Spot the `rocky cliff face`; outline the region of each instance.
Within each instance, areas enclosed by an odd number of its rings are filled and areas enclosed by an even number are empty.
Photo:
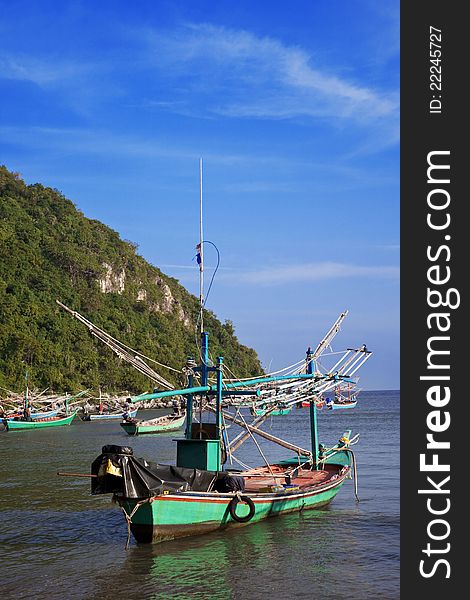
[[[116,272],[111,265],[105,262],[101,264],[105,270],[105,275],[102,277],[97,279],[100,289],[102,293],[115,293],[122,294],[125,289],[125,281],[126,275],[125,270],[121,268]]]
[[[148,309],[152,312],[160,312],[166,314],[174,313],[177,317],[187,328],[191,328],[191,320],[189,314],[186,313],[181,304],[173,295],[170,287],[161,277],[157,277],[151,284],[157,287],[161,292],[162,300],[159,302],[148,303],[149,292],[143,286],[137,290],[136,301],[148,304]],[[125,292],[126,272],[123,268],[114,269],[111,264],[103,263],[103,267],[105,270],[105,275],[96,280],[102,293],[113,293],[122,294]],[[139,281],[139,285],[142,285],[142,281]]]

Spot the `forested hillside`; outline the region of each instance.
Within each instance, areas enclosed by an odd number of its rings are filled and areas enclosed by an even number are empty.
[[[196,355],[195,326],[198,310],[198,299],[190,294],[174,279],[165,275],[138,255],[134,244],[121,240],[117,233],[99,221],[88,219],[58,191],[38,184],[28,185],[17,175],[0,166],[0,386],[14,391],[22,390],[26,368],[33,387],[61,392],[87,388],[113,393],[125,390],[135,393],[153,388],[151,382],[117,357],[103,344],[90,335],[86,327],[74,319],[56,304],[56,299],[82,314],[92,322],[129,346],[163,363],[180,369],[189,354]],[[209,310],[205,316],[205,327],[210,333],[211,355],[223,354],[229,364],[237,367],[237,376],[259,374],[262,370],[255,351],[240,344],[235,337],[231,323],[221,324]],[[161,375],[179,385],[178,375],[162,370]]]

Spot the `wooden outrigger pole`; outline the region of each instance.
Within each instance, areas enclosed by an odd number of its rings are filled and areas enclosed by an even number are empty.
[[[296,445],[286,441],[260,429],[252,424],[249,424],[224,411],[223,416],[228,420],[246,429],[250,432],[255,433],[269,441],[272,441],[285,448],[293,451],[301,455],[310,456],[311,452]],[[217,410],[209,406],[206,409],[214,413]]]
[[[348,314],[349,310],[345,310],[338,318],[327,333],[321,342],[317,346],[315,350],[311,354],[311,359],[316,360],[331,343],[333,339],[339,331],[342,323]]]

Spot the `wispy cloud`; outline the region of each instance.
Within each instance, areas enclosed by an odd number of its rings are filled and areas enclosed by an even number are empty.
[[[83,128],[25,127],[0,127],[0,132],[4,140],[16,145],[59,152],[71,152],[75,154],[89,154],[119,157],[153,158],[192,159],[199,156],[196,150],[182,149],[176,145],[173,149],[156,138],[127,135],[108,131]],[[237,157],[232,157],[234,161]]]
[[[351,278],[388,279],[397,279],[399,276],[399,268],[394,266],[363,266],[344,263],[328,262],[322,262],[318,263],[310,263],[299,265],[295,265],[275,267],[253,271],[239,275],[238,280],[253,284],[264,285],[279,285],[296,282],[305,282]]]
[[[378,91],[357,82],[349,81],[326,69],[307,51],[299,47],[289,46],[274,38],[257,36],[247,31],[229,29],[209,24],[192,24],[172,33],[147,31],[145,37],[153,65],[165,72],[168,77],[179,77],[185,74],[189,75],[187,83],[195,93],[204,94],[206,88],[229,92],[230,101],[207,106],[211,112],[226,116],[286,119],[296,117],[352,118],[357,121],[368,121],[396,115],[398,104],[398,94]]]
[[[30,82],[42,87],[59,85],[76,80],[92,70],[92,66],[81,63],[61,60],[56,58],[52,58],[42,59],[24,54],[12,55],[6,55],[0,56],[0,78]]]
[[[111,98],[119,98],[123,92],[116,80],[112,79],[113,64],[101,59],[84,60],[77,57],[65,57],[55,54],[46,54],[35,56],[20,53],[0,54],[0,80],[7,80],[11,83],[26,82],[34,85],[47,95],[48,103],[57,105],[62,110],[70,110],[78,115],[88,117],[94,114],[98,107]]]
[[[398,121],[398,90],[377,89],[361,81],[360,74],[346,78],[341,74],[346,65],[325,65],[311,50],[287,44],[276,38],[258,36],[249,31],[232,29],[207,23],[199,23],[168,30],[147,29],[126,33],[122,41],[125,52],[91,59],[70,58],[54,55],[0,54],[0,78],[31,82],[44,89],[61,90],[66,103],[76,110],[91,109],[94,102],[119,98],[125,103],[127,97],[131,106],[207,118],[307,119],[319,119],[331,123],[342,123],[346,118],[349,125],[374,126],[374,141],[397,143],[396,129]],[[147,95],[133,98],[130,82],[146,83]],[[377,127],[387,133],[377,137]],[[116,37],[122,36],[122,31],[116,30]]]
[[[22,148],[26,147],[36,150],[46,150],[60,154],[66,152],[75,155],[94,155],[144,159],[196,160],[202,155],[200,145],[191,143],[182,144],[179,140],[173,145],[154,136],[140,133],[128,134],[102,129],[71,127],[44,127],[0,126],[2,141]],[[281,153],[265,153],[261,154],[250,151],[232,153],[216,146],[203,153],[205,161],[212,164],[233,166],[256,165],[270,172],[281,169],[290,176],[288,181],[282,182],[264,178],[260,175],[255,179],[237,180],[221,185],[221,190],[227,192],[286,192],[299,191],[313,193],[312,184],[317,193],[323,184],[330,191],[335,180],[340,180],[342,190],[364,186],[366,181],[369,187],[394,183],[395,179],[377,169],[371,172],[367,169],[351,166],[343,163],[311,160],[306,157],[287,157]],[[321,184],[321,176],[328,174],[327,183]]]

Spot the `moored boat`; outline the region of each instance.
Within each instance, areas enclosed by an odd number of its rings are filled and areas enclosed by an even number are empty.
[[[123,418],[124,410],[119,412],[113,412],[95,413],[97,414],[92,413],[86,414],[82,417],[81,417],[83,421],[106,420],[114,419],[114,420]],[[139,409],[135,409],[128,412],[129,417],[135,418]]]
[[[331,410],[348,409],[356,407],[357,403],[357,397],[353,397],[349,400],[336,400],[336,399],[326,404],[327,408]]]
[[[336,385],[339,378],[348,376],[336,373],[321,376],[314,372],[309,348],[307,355],[307,373],[282,376],[257,378],[235,383],[222,383],[222,357],[218,358],[217,366],[208,367],[208,333],[202,332],[201,337],[201,366],[192,368],[193,373],[200,372],[202,385],[193,387],[192,374],[188,378],[188,388],[142,395],[132,398],[133,402],[177,396],[186,398],[187,419],[185,437],[177,440],[176,466],[163,465],[134,457],[132,447],[104,446],[101,455],[96,458],[91,467],[92,494],[113,493],[113,498],[124,511],[129,529],[138,543],[152,543],[242,525],[285,513],[324,506],[334,498],[346,479],[355,473],[355,458],[350,446],[358,441],[358,434],[351,440],[349,431],[345,433],[336,445],[326,450],[318,441],[315,401],[310,404],[311,449],[305,449],[259,429],[257,425],[270,415],[257,416],[252,424],[247,424],[244,418],[223,410],[223,394],[230,395],[233,403],[234,388],[254,387],[275,381],[298,380],[310,380],[313,386]],[[287,460],[233,473],[223,468],[227,458],[243,441],[240,437],[253,437],[253,432],[294,452],[295,456]],[[196,394],[207,399],[206,410],[215,415],[215,422],[206,421],[192,422],[193,398]],[[246,434],[240,434],[228,445],[225,419],[246,428]],[[216,372],[216,385],[208,385],[208,372]],[[208,401],[211,396],[216,403]]]
[[[353,391],[353,386],[349,383],[346,385],[340,385],[335,389],[334,393],[334,397],[332,399],[328,398],[326,402],[326,407],[331,410],[350,409],[356,407],[358,401],[357,397],[360,391],[361,390],[357,390]]]
[[[323,400],[318,400],[320,401],[315,401],[316,406],[319,410],[320,409],[325,405],[325,401]],[[301,407],[304,408],[309,408],[310,405],[310,401],[302,401],[301,403]]]
[[[253,523],[272,516],[326,505],[334,498],[347,478],[356,475],[354,452],[349,448],[358,441],[359,434],[351,438],[348,430],[339,441],[328,449],[319,443],[317,427],[317,408],[315,400],[309,402],[310,445],[306,449],[261,429],[262,424],[274,410],[290,409],[300,401],[314,399],[343,382],[357,383],[351,378],[370,356],[371,352],[360,349],[348,349],[335,356],[335,364],[327,371],[318,360],[337,332],[348,311],[343,312],[313,353],[308,347],[306,358],[277,372],[244,379],[224,380],[224,359],[220,355],[214,363],[209,354],[208,334],[204,329],[202,196],[200,238],[196,256],[200,271],[200,311],[196,327],[200,335],[199,366],[191,355],[181,371],[185,376],[185,387],[142,394],[129,399],[131,403],[172,398],[184,399],[186,410],[186,425],[184,437],[176,440],[176,465],[165,465],[135,457],[132,448],[106,445],[91,466],[91,491],[93,495],[110,494],[124,512],[129,534],[133,534],[137,542],[151,543]],[[248,439],[253,439],[265,462],[260,468],[249,468],[234,456],[235,451]],[[255,438],[255,434],[294,453],[284,461],[269,462]],[[239,408],[244,407],[248,395],[254,408],[265,405],[265,411],[249,424]],[[229,441],[227,420],[242,429]],[[228,461],[237,460],[244,469],[237,471],[224,467]]]
[[[7,430],[14,431],[36,429],[49,427],[70,425],[78,412],[78,408],[69,415],[63,416],[56,416],[43,418],[29,421],[19,420],[10,420],[4,419],[3,422]]]
[[[30,415],[33,421],[57,416],[60,409],[55,409],[48,411],[36,412],[32,411]],[[22,418],[23,414],[19,412],[15,413],[6,415],[5,419],[12,420]]]
[[[124,431],[130,435],[155,434],[174,431],[181,429],[183,426],[186,418],[186,414],[169,414],[150,420],[140,420],[134,421],[127,419],[121,422],[120,425],[124,430]]]
[[[259,406],[261,407],[255,407],[251,409],[251,414],[257,416],[266,416],[264,415],[273,416],[283,416],[288,414],[292,411],[292,406],[282,406],[278,408],[270,409],[266,407]]]
[[[114,498],[124,511],[132,534],[138,543],[154,543],[258,522],[267,518],[307,509],[319,508],[328,504],[336,495],[347,478],[351,476],[352,451],[348,447],[348,441],[344,435],[337,445],[326,452],[322,460],[322,468],[312,470],[308,458],[300,463],[295,458],[260,468],[237,472],[206,471],[153,464],[133,456],[130,449],[113,446],[105,446],[102,453],[92,464],[92,490],[94,494],[114,492]],[[126,489],[135,491],[139,497],[132,498]]]

